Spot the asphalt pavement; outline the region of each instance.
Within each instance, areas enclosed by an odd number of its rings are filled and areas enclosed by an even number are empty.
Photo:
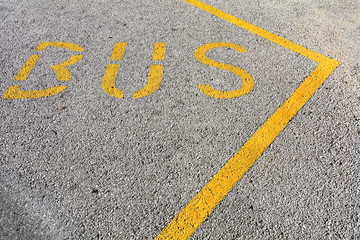
[[[32,1],[2,0],[0,7],[0,239],[253,239],[360,239],[360,1],[323,1],[307,0],[273,1],[158,0],[120,1]]]

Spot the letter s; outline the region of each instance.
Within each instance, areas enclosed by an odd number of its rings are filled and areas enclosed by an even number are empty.
[[[226,47],[231,48],[239,52],[248,52],[245,48],[239,45],[233,43],[221,42],[216,42],[212,43],[206,44],[197,49],[195,53],[197,60],[207,65],[225,70],[231,71],[239,76],[242,80],[243,85],[239,89],[231,91],[223,91],[217,90],[213,88],[209,85],[198,85],[199,89],[205,94],[211,97],[223,99],[229,99],[239,97],[246,94],[250,93],[254,89],[255,83],[254,79],[248,72],[241,68],[228,64],[216,61],[207,57],[206,53],[210,50],[216,48],[222,47]]]

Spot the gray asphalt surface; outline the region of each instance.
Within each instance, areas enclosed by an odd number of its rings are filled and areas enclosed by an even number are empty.
[[[69,86],[64,92],[54,96],[38,99],[0,99],[0,239],[154,239],[176,215],[205,185],[316,68],[315,62],[182,1],[89,1],[82,3],[75,1],[2,1],[0,6],[0,96],[12,85],[21,85],[23,89],[42,89],[60,85]],[[360,239],[360,48],[360,1],[317,1],[313,0],[271,1],[223,1],[204,1],[204,2],[342,63],[283,131],[194,235],[191,239]],[[227,48],[210,50],[208,57],[243,68],[255,78],[255,88],[251,93],[235,99],[216,99],[203,94],[198,88],[198,84],[211,84],[215,89],[229,90],[238,89],[241,85],[238,75],[201,64],[194,56],[196,49],[210,42],[232,42],[245,47],[248,52],[243,54]],[[35,50],[38,43],[57,41],[76,43],[84,47],[83,59],[70,67],[73,78],[67,82],[57,80],[55,72],[49,67],[68,59],[75,52],[58,48],[48,48],[26,81],[18,82],[13,79],[31,55],[40,53]],[[164,76],[160,89],[150,96],[133,100],[132,94],[146,85],[150,65],[160,63],[151,59],[155,42],[167,42]],[[110,96],[101,87],[107,64],[121,63],[116,85],[126,93],[123,99]],[[129,42],[123,61],[110,61],[115,42]]]

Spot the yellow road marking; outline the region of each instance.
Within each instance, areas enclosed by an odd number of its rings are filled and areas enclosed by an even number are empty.
[[[21,86],[10,86],[3,96],[2,98],[5,99],[31,99],[47,97],[55,95],[63,91],[68,87],[66,86],[57,86],[46,89],[38,90],[20,90]]]
[[[226,70],[230,71],[238,75],[242,80],[242,85],[239,89],[231,91],[223,91],[217,90],[213,88],[209,85],[198,85],[199,89],[205,94],[214,98],[227,99],[235,98],[250,93],[254,88],[255,82],[252,76],[246,71],[242,68],[216,61],[208,57],[206,54],[209,50],[216,48],[223,47],[233,48],[239,52],[248,52],[245,48],[237,44],[226,42],[215,42],[213,43],[205,44],[197,49],[195,53],[197,60],[207,65]]]
[[[156,64],[158,65],[151,65],[148,81],[145,87],[139,90],[134,93],[134,97],[135,99],[143,97],[150,95],[159,89],[161,85],[163,79],[164,65],[160,64]],[[154,47],[153,56],[153,60],[165,60],[166,50],[166,43],[155,43]]]
[[[48,48],[46,47],[52,47],[65,48],[74,51],[84,51],[84,48],[81,46],[77,44],[68,42],[42,42],[37,46],[36,50],[40,51],[44,51]]]
[[[119,98],[123,98],[124,96],[124,91],[117,88],[115,84],[118,73],[120,68],[120,64],[109,64],[107,67],[105,74],[103,79],[102,86],[105,92],[112,96]],[[119,42],[115,44],[110,60],[122,60],[125,54],[128,42]]]
[[[24,99],[41,98],[55,95],[65,90],[68,86],[55,86],[50,88],[38,90],[20,90],[21,86],[15,85],[17,86],[10,86],[5,93],[2,98],[5,99]],[[62,80],[67,81],[71,80],[72,73],[67,67],[76,63],[80,61],[83,57],[83,55],[74,55],[67,60],[59,64],[55,65],[51,67],[56,73],[58,77],[58,80]],[[57,47],[64,48],[75,51],[85,51],[80,45],[74,43],[64,42],[42,42],[37,46],[36,50],[41,51],[45,51],[49,47]],[[26,80],[40,59],[41,55],[32,55],[24,65],[15,78],[15,80]]]
[[[110,95],[119,98],[123,98],[124,96],[124,91],[117,88],[115,84],[116,78],[118,74],[120,66],[120,64],[109,64],[106,71],[103,79],[102,86],[105,92],[106,92]]]
[[[71,73],[67,67],[76,63],[82,59],[84,55],[75,55],[66,61],[60,64],[50,67],[55,70],[58,76],[58,80],[63,80],[67,81],[71,79]],[[79,45],[74,43],[64,42],[42,42],[37,46],[36,50],[41,51],[45,51],[49,47],[55,47],[64,48],[75,51],[84,51],[84,48]],[[15,80],[26,80],[29,75],[39,60],[42,55],[32,55],[28,60],[15,78]]]
[[[159,89],[161,85],[163,77],[164,65],[151,65],[148,81],[147,85],[143,88],[139,90],[134,93],[134,97],[135,99],[147,96],[153,93]]]
[[[71,80],[72,75],[70,70],[67,67],[76,63],[80,61],[83,57],[83,55],[75,55],[73,56],[67,60],[59,64],[55,65],[51,67],[56,73],[58,77],[58,80],[68,81]]]
[[[135,92],[133,96],[135,99],[147,96],[153,93],[159,89],[162,82],[164,69],[164,65],[160,64],[152,65],[151,66],[148,81],[145,87]],[[120,64],[109,64],[103,79],[102,86],[105,92],[112,96],[119,98],[124,98],[124,91],[117,88],[115,84],[118,73],[120,68]],[[121,43],[116,43],[112,54],[110,60],[122,60],[124,56],[127,46],[127,42],[119,42]],[[154,47],[153,56],[153,60],[165,60],[166,50],[166,43],[155,43]]]
[[[127,46],[127,42],[120,42],[116,43],[110,59],[111,60],[122,60],[124,56]]]
[[[41,56],[42,55],[32,55],[24,65],[15,78],[15,80],[26,80],[39,60]]]
[[[168,45],[165,43],[155,43],[154,47],[153,56],[153,60],[165,60],[166,51],[166,47]]]
[[[202,2],[198,0],[183,0],[212,14],[284,47],[301,54],[319,63],[319,65],[291,96],[265,123],[250,139],[226,164],[213,178],[180,212],[155,239],[189,239],[212,212],[251,167],[267,148],[288,124],[289,122],[298,112],[325,81],[341,63],[304,47],[247,22]]]

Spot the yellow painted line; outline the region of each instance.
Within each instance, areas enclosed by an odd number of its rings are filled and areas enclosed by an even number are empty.
[[[102,86],[105,92],[106,92],[110,95],[119,98],[124,98],[124,91],[117,88],[115,84],[118,73],[120,68],[120,64],[109,64],[106,71],[103,79]],[[126,42],[117,42],[114,47],[110,60],[122,60],[124,57],[128,43]]]
[[[68,87],[66,86],[57,86],[46,89],[38,90],[20,90],[21,86],[10,86],[3,96],[2,98],[5,99],[31,99],[47,97],[55,95],[63,91]]]
[[[109,64],[107,67],[107,69],[103,79],[102,86],[105,92],[106,92],[110,95],[119,98],[123,98],[124,96],[124,91],[117,88],[115,84],[118,73],[120,68],[120,64]]]
[[[166,47],[168,45],[165,43],[155,43],[154,47],[153,56],[153,60],[165,60],[166,51]]]
[[[212,43],[209,43],[202,46],[197,49],[195,53],[197,60],[207,65],[225,70],[231,71],[236,74],[240,77],[242,81],[242,85],[239,89],[231,91],[223,91],[212,88],[210,85],[198,85],[199,89],[205,94],[211,97],[222,99],[227,99],[236,98],[249,93],[253,90],[255,86],[255,82],[252,76],[245,70],[239,67],[217,61],[210,58],[206,55],[209,50],[216,48],[223,47],[232,48],[240,53],[247,52],[245,48],[237,44],[224,42],[216,42]]]
[[[319,63],[318,67],[310,75],[291,96],[265,123],[250,139],[226,164],[213,178],[180,212],[155,239],[189,239],[218,205],[240,180],[267,148],[288,124],[291,120],[332,73],[341,63],[290,41],[220,10],[202,2],[197,0],[183,0],[208,12],[232,23],[260,36],[309,58]]]
[[[68,49],[74,51],[84,51],[84,49],[83,47],[79,45],[74,43],[64,42],[42,42],[37,46],[36,50],[40,51],[44,51],[48,48],[46,47],[52,47],[63,48]]]
[[[156,91],[160,88],[162,82],[164,69],[164,65],[158,64],[160,65],[151,65],[148,81],[148,82],[145,87],[139,90],[134,93],[134,97],[135,99],[143,97],[150,95]]]
[[[110,59],[111,60],[122,60],[124,56],[127,46],[127,42],[120,42],[116,43]]]
[[[67,67],[76,63],[80,61],[83,57],[83,55],[74,55],[67,60],[62,63],[55,65],[51,67],[57,74],[58,78],[58,80],[68,81],[71,80],[72,75],[70,70]]]
[[[20,90],[21,86],[18,85],[14,86],[10,86],[5,93],[2,98],[5,99],[27,99],[40,98],[52,96],[57,94],[65,90],[68,86],[55,86],[50,88],[38,90]],[[80,61],[83,57],[83,55],[74,55],[67,60],[62,63],[55,65],[51,67],[56,73],[58,77],[58,80],[62,80],[67,81],[71,80],[72,73],[67,67]],[[26,80],[38,62],[42,55],[32,55],[24,65],[15,78],[15,80]],[[49,47],[57,47],[69,49],[75,51],[85,51],[80,45],[72,43],[64,42],[43,42],[38,45],[37,50],[40,51],[45,51]]]
[[[161,85],[163,79],[164,65],[162,64],[151,65],[148,81],[145,87],[135,92],[133,97],[135,99],[151,95],[153,93],[159,89]],[[166,52],[166,48],[167,44],[165,43],[155,43],[154,46],[153,56],[153,60],[165,60]]]
[[[32,71],[39,60],[41,56],[42,55],[32,55],[24,65],[15,78],[15,80],[25,80],[27,79],[29,75]]]
[[[135,99],[143,97],[150,95],[159,89],[163,80],[164,64],[155,64],[151,66],[148,81],[145,87],[135,92],[133,96]],[[120,64],[109,64],[103,79],[102,88],[110,95],[119,98],[124,98],[124,91],[117,88],[115,84],[118,73],[120,68]],[[112,54],[110,60],[122,60],[126,51],[127,46],[127,42],[120,42],[116,43]],[[153,56],[153,60],[165,60],[166,50],[167,43],[155,43],[154,46]]]

